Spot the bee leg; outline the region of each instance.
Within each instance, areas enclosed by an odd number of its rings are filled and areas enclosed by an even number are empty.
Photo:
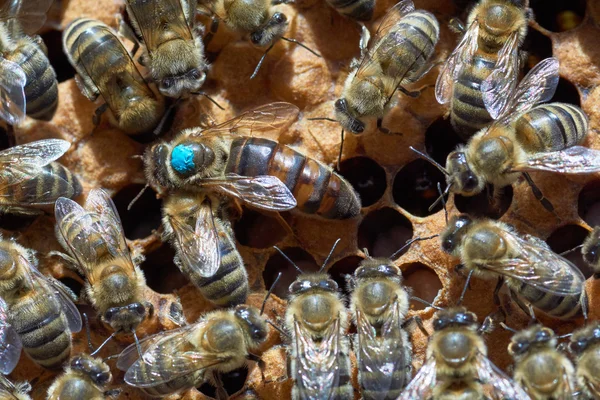
[[[414,316],[405,320],[402,324],[402,329],[404,329],[413,323],[416,324],[419,329],[424,335],[424,336],[429,337],[430,335],[429,333],[424,326],[422,319],[418,316]]]
[[[450,30],[456,33],[460,34],[464,34],[466,30],[464,24],[460,19],[456,18],[452,18],[449,22],[448,27],[449,25]]]
[[[95,110],[92,121],[93,121],[94,126],[94,130],[100,123],[102,114],[108,109],[108,105],[107,103],[103,103],[102,105]]]
[[[414,98],[416,98],[420,96],[421,92],[421,90],[414,91],[410,91],[405,88],[402,86],[398,86],[397,89],[398,90],[407,96]]]
[[[588,317],[588,297],[585,288],[584,288],[581,295],[580,301],[582,314],[585,322],[587,323]]]
[[[208,33],[204,36],[203,43],[204,41],[204,47],[207,48],[211,40],[212,40],[218,29],[219,24],[220,20],[217,17],[213,16],[211,22]]]
[[[392,132],[388,129],[384,127],[383,126],[383,117],[377,119],[377,127],[379,131],[385,134],[389,134],[402,135],[402,133],[398,132]]]
[[[219,372],[215,371],[213,371],[213,382],[215,383],[216,389],[216,399],[219,400],[227,400],[229,397],[224,387],[222,380],[221,380]]]
[[[479,326],[478,332],[481,334],[490,333],[493,329],[493,319],[489,314],[484,320],[480,327]]]
[[[499,277],[496,286],[493,293],[493,299],[494,303],[503,316],[503,321],[506,321],[507,317],[507,313],[502,303],[500,298],[499,293],[501,289],[504,285],[504,279],[501,277]]]
[[[107,391],[106,391],[102,394],[106,397],[112,397],[116,398],[120,395],[121,391],[121,389],[112,389]]]
[[[2,209],[2,212],[5,213],[10,214],[14,214],[25,217],[30,216],[37,216],[45,214],[42,210],[30,209],[22,207],[14,206],[9,206],[11,207],[6,207]]]
[[[84,271],[79,267],[79,265],[75,259],[74,259],[70,256],[62,252],[58,251],[51,251],[47,253],[47,257],[57,257],[61,259],[65,264],[64,264],[67,268],[72,270],[82,275],[85,275]]]
[[[265,363],[260,356],[250,353],[245,357],[250,361],[256,362],[261,374],[262,381],[265,381],[264,370],[266,368],[266,364]]]
[[[136,35],[131,26],[126,23],[121,14],[116,14],[116,20],[118,28],[118,32],[121,36],[134,43],[134,46],[131,52],[132,59],[139,49],[140,45],[139,41]]]
[[[513,300],[525,314],[529,315],[531,319],[531,323],[533,323],[537,321],[533,308],[531,304],[527,305],[522,301],[514,291],[510,290],[509,291],[512,302]]]
[[[551,202],[545,197],[541,191],[533,181],[528,173],[524,172],[523,175],[525,179],[531,188],[534,195],[537,200],[541,203],[544,208],[556,216],[560,221],[560,217],[556,213],[554,208]]]

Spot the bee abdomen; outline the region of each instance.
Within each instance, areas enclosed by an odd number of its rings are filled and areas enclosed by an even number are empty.
[[[487,110],[483,101],[481,90],[481,84],[490,74],[495,66],[496,60],[489,59],[476,55],[473,59],[473,63],[468,67],[462,69],[454,83],[450,114],[451,118],[451,123],[455,131],[465,140],[469,138],[475,133],[490,123],[492,119]]]
[[[102,221],[99,215],[88,213],[83,216],[75,213],[65,215],[62,224],[65,231],[65,236],[69,239],[69,243],[80,252],[85,255],[85,258],[89,260],[96,260],[100,261],[105,257],[114,257],[115,251],[111,251],[107,242],[99,232],[103,232]],[[85,230],[87,232],[81,233]],[[92,229],[89,227],[95,227]],[[94,232],[91,234],[88,232]]]
[[[525,149],[532,152],[543,152],[558,151],[581,143],[584,139],[588,129],[588,121],[586,116],[581,109],[570,104],[562,103],[550,103],[535,107],[529,111],[520,116],[515,123],[515,128],[517,133],[517,137]]]
[[[279,178],[294,195],[297,201],[297,208],[301,211],[308,214],[315,214],[328,219],[346,219],[355,217],[359,214],[361,205],[358,196],[350,184],[336,173],[314,159],[309,158],[290,148],[274,141],[262,138],[244,138],[236,138],[232,143],[226,172],[246,176],[270,175]]]
[[[524,282],[521,282],[519,290],[517,290],[517,294],[529,302],[535,307],[552,316],[562,319],[571,319],[576,318],[582,315],[581,304],[581,296],[571,295],[561,295],[542,291]]]
[[[349,355],[344,352],[340,352],[338,355],[339,375],[339,381],[338,386],[339,387],[335,388],[333,398],[341,400],[352,400],[354,397],[354,392],[353,387],[351,383],[351,364],[350,360]],[[347,343],[341,347],[347,349],[349,348],[349,343]],[[342,341],[348,342],[347,338],[341,338],[341,342]]]
[[[385,374],[386,376],[390,373],[389,371],[383,372],[379,370],[373,370],[363,363],[359,363],[359,379],[363,400],[380,399],[386,399],[391,400],[399,397],[410,378],[408,374],[409,370],[410,361],[408,361],[404,368],[400,368],[393,371],[389,386],[385,388],[383,392],[366,389],[377,387],[379,382],[389,379],[381,375]],[[395,362],[399,356],[403,360],[406,358],[403,349],[399,349],[399,354],[394,354]],[[383,358],[376,364],[382,367],[390,361],[386,358]],[[399,345],[402,343],[398,337]]]
[[[339,13],[350,18],[354,19],[358,21],[369,21],[372,17],[375,5],[375,0],[327,0],[328,4],[332,7]]]
[[[21,187],[14,187],[15,191],[9,194],[19,203],[34,204],[42,205],[47,204],[52,204],[60,197],[74,198],[81,194],[82,188],[79,181],[67,168],[56,162],[52,162],[44,167],[40,173],[35,178],[24,182]]]

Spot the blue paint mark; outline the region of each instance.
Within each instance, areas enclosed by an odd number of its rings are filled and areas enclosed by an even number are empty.
[[[171,151],[171,165],[175,171],[181,174],[186,174],[191,172],[195,170],[194,157],[194,153],[193,149],[189,146],[185,145],[178,145]]]

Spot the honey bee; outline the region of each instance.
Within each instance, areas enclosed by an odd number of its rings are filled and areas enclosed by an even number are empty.
[[[139,388],[147,394],[156,397],[162,397],[198,386],[207,381],[218,386],[219,378],[217,373],[225,373],[241,367],[249,360],[256,360],[257,356],[250,352],[256,349],[266,340],[268,333],[268,325],[258,309],[245,305],[238,305],[234,309],[213,311],[205,314],[195,323],[174,330],[162,332],[146,338],[141,342],[142,355],[138,360],[138,353],[134,344],[122,351],[116,367],[126,371],[124,380],[127,384]]]
[[[6,303],[8,311],[8,321],[18,334],[27,355],[36,363],[47,368],[57,367],[70,356],[72,344],[71,334],[79,331],[82,325],[80,315],[72,300],[74,296],[68,288],[53,278],[43,275],[36,269],[37,261],[32,251],[27,249],[12,241],[0,239],[0,295]]]
[[[594,273],[594,276],[596,279],[600,278],[600,226],[596,226],[590,233],[585,240],[583,244],[581,249],[583,258],[585,262],[589,265]]]
[[[22,382],[14,383],[8,380],[4,375],[0,374],[0,399],[5,400],[31,400],[31,398],[28,394],[32,388],[30,382]]]
[[[587,299],[584,287],[585,278],[579,269],[568,260],[553,252],[542,240],[529,235],[521,235],[510,226],[501,222],[488,219],[473,219],[464,213],[450,219],[447,227],[441,235],[441,245],[443,250],[455,257],[459,257],[462,265],[471,273],[484,279],[498,278],[499,283],[494,294],[496,304],[501,305],[497,293],[505,282],[518,305],[528,313],[528,308],[522,304],[521,299],[552,316],[563,319],[578,317],[582,312],[586,315]]]
[[[111,383],[112,377],[109,367],[105,362],[98,358],[94,358],[87,354],[82,353],[73,357],[70,362],[69,366],[65,367],[65,372],[55,380],[48,390],[48,395],[47,400],[76,400],[80,399],[99,400],[105,400],[106,398],[119,396],[120,390],[107,390],[107,386]]]
[[[59,198],[55,205],[56,227],[56,235],[59,242],[68,254],[63,256],[86,280],[84,295],[100,315],[101,320],[112,327],[115,332],[133,332],[146,316],[152,314],[153,305],[144,299],[145,281],[144,274],[133,261],[124,234],[119,216],[114,204],[106,192],[100,189],[92,189],[89,194],[84,207],[67,198]]]
[[[196,7],[192,0],[126,0],[126,7],[132,26],[137,34],[142,40],[145,50],[141,60],[148,68],[152,78],[156,83],[161,94],[168,97],[176,98],[185,97],[197,93],[205,82],[208,65],[204,55],[204,46],[201,38],[198,34],[199,27],[195,21]],[[136,36],[122,24],[122,33],[133,41],[137,41]]]
[[[44,23],[46,19],[46,13],[52,3],[52,0],[29,1],[25,0],[3,0],[0,5],[0,99],[0,117],[10,124],[15,125],[23,121],[25,114],[36,119],[48,121],[54,116],[58,103],[58,89],[55,71],[50,64],[47,55],[47,49],[40,36],[32,36]]]
[[[78,180],[68,169],[54,161],[61,157],[70,148],[70,143],[64,140],[56,139],[45,139],[0,151],[0,181],[2,181],[2,193],[0,203],[0,212],[7,213],[29,215],[40,214],[53,208],[55,200],[61,196],[68,197],[77,197],[81,192],[81,186]]]
[[[488,182],[498,188],[515,183],[522,174],[532,188],[534,194],[546,209],[553,211],[552,205],[543,195],[528,175],[527,171],[545,171],[572,174],[580,174],[600,171],[600,152],[576,145],[584,140],[588,127],[588,119],[581,109],[573,105],[561,103],[551,103],[533,107],[537,103],[550,99],[554,94],[558,81],[558,60],[554,58],[547,58],[536,65],[520,83],[512,95],[491,92],[484,95],[486,106],[495,120],[489,127],[483,129],[470,139],[466,146],[462,146],[448,155],[445,169],[428,157],[421,154],[446,174],[447,185],[446,192],[450,191],[465,196],[473,196],[482,192]]]
[[[580,393],[579,398],[587,400],[600,399],[600,379],[600,323],[596,321],[581,328],[573,333],[570,339],[569,350],[576,358],[577,365],[576,370],[576,379]]]
[[[450,102],[450,117],[453,128],[463,139],[467,139],[490,123],[492,119],[483,102],[484,91],[490,91],[503,96],[512,92],[518,79],[520,59],[520,48],[525,38],[530,17],[526,0],[481,0],[471,11],[468,18],[466,31],[459,25],[464,34],[456,48],[451,54],[440,72],[436,84],[435,93],[437,101],[442,104]]]
[[[564,354],[557,350],[557,337],[551,329],[536,324],[522,331],[516,333],[512,338],[508,348],[509,353],[515,361],[515,366],[513,376],[515,382],[523,387],[532,400],[569,400],[574,398],[575,378],[575,370],[570,360]]]
[[[429,339],[424,364],[399,398],[399,400],[430,399],[435,400],[448,399],[497,399],[530,400],[528,395],[487,358],[487,348],[481,334],[491,329],[491,320],[487,317],[482,325],[478,326],[476,315],[462,307],[455,307],[445,310],[438,311],[434,317],[433,325],[434,333]]]
[[[386,111],[395,105],[393,98],[397,90],[414,97],[419,92],[408,92],[403,85],[418,81],[431,67],[429,61],[439,37],[439,25],[433,14],[423,10],[415,10],[412,0],[403,0],[390,9],[384,17],[373,39],[369,38],[369,31],[364,27],[360,42],[361,52],[360,60],[353,60],[352,70],[345,82],[341,98],[334,103],[335,118],[343,128],[357,134],[363,133],[366,127],[366,119],[377,118],[377,126],[383,133],[389,133],[389,129],[383,128],[382,121]],[[372,44],[367,48],[368,43]]]
[[[398,267],[392,265],[389,259],[368,258],[362,261],[349,282],[353,288],[350,303],[350,311],[357,328],[357,334],[355,346],[359,375],[358,379],[363,399],[397,399],[410,379],[411,371],[412,346],[408,335],[403,325],[409,306],[409,293],[402,283],[402,274]]]
[[[198,288],[205,298],[219,306],[225,307],[242,303],[246,300],[249,290],[247,273],[242,259],[236,247],[232,229],[227,216],[224,204],[217,197],[198,193],[177,193],[167,197],[164,201],[163,208],[163,224],[165,236],[176,250],[175,262],[185,276]]]
[[[203,131],[199,128],[184,129],[172,142],[153,145],[143,156],[148,184],[161,196],[169,192],[180,190],[209,193],[238,200],[254,208],[270,211],[286,211],[297,206],[299,211],[329,219],[346,219],[356,217],[361,209],[359,197],[349,183],[330,168],[319,162],[275,141],[254,136],[261,133],[281,132],[289,127],[299,112],[298,108],[288,103],[279,102],[266,105],[244,113],[226,122]]]
[[[152,86],[146,83],[128,52],[115,33],[106,25],[99,21],[86,18],[79,18],[72,21],[63,33],[63,48],[70,62],[77,71],[76,81],[81,91],[91,101],[95,101],[100,95],[105,102],[96,110],[93,118],[94,124],[98,125],[103,112],[108,111],[110,123],[127,133],[133,135],[152,131],[160,122],[165,111],[164,97],[154,91]]]
[[[7,306],[4,300],[0,298],[0,375],[6,375],[10,374],[17,364],[20,357],[22,346],[21,341],[19,336],[9,322],[9,318]]]
[[[327,0],[327,3],[340,14],[358,21],[363,22],[369,21],[372,17],[376,4],[376,0],[354,0],[350,1],[344,0]]]

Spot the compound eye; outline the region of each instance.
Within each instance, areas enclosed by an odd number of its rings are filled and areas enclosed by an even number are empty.
[[[283,13],[278,12],[273,15],[273,19],[276,23],[281,24],[285,22],[286,22],[287,18],[286,17]]]
[[[171,88],[174,84],[174,80],[170,78],[169,78],[162,80],[162,87],[166,89],[167,89]]]
[[[357,134],[363,133],[365,128],[363,123],[362,122],[358,120],[354,120],[352,126],[352,131]]]
[[[263,32],[262,31],[258,31],[253,33],[252,32],[250,39],[251,37],[251,41],[255,44],[259,44],[262,40],[263,36]]]
[[[347,103],[345,99],[337,99],[334,105],[337,111],[345,111],[347,108]]]
[[[144,315],[146,310],[144,306],[143,305],[139,303],[134,303],[136,304],[132,304],[131,308],[133,311],[134,312],[139,315],[142,316]]]
[[[75,357],[71,362],[71,367],[77,369],[81,369],[82,365],[82,359],[78,357]]]
[[[455,247],[453,239],[449,238],[447,238],[442,241],[442,249],[446,252],[451,253],[454,248]]]
[[[466,177],[466,178],[464,182],[464,190],[469,191],[471,191],[475,189],[478,185],[478,180],[474,175],[470,174]]]
[[[107,310],[104,315],[105,320],[108,321],[112,320],[115,315],[117,311],[115,308],[111,308]]]

